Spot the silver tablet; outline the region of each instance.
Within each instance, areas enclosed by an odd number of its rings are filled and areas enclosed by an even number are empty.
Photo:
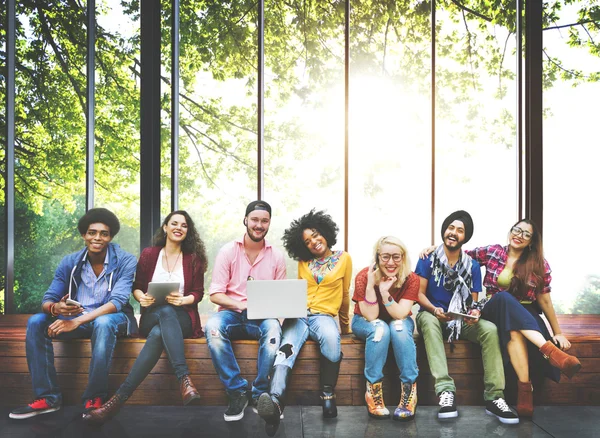
[[[155,299],[155,305],[166,304],[166,297],[172,292],[179,292],[180,282],[149,282],[148,287],[147,294]]]

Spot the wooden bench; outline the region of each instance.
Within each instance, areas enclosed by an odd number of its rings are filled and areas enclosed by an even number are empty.
[[[581,359],[583,368],[572,380],[562,379],[560,384],[547,380],[545,386],[535,392],[535,405],[600,405],[600,315],[560,315],[559,319],[562,329],[573,345],[570,352]],[[28,315],[0,315],[0,406],[15,406],[28,403],[32,398],[31,384],[25,353],[25,331]],[[65,405],[80,404],[80,398],[87,381],[91,347],[88,340],[54,341],[55,363]],[[458,404],[463,405],[482,405],[483,381],[480,347],[467,341],[458,341],[452,353],[447,345],[449,373],[456,380]],[[344,356],[336,389],[338,405],[364,405],[365,380],[363,375],[364,359],[364,343],[351,335],[342,336],[342,348]],[[202,405],[227,405],[223,387],[214,370],[205,339],[185,339],[185,347],[192,378],[202,395]],[[289,405],[317,405],[319,401],[319,348],[310,340],[304,347],[294,368],[287,397]],[[146,405],[177,405],[181,403],[177,381],[164,354],[154,369],[132,396],[128,403]],[[120,339],[115,350],[110,375],[110,390],[114,391],[123,381],[144,344],[145,339]],[[420,373],[418,384],[419,405],[436,405],[438,400],[433,390],[433,382],[422,341],[416,335],[418,362]],[[254,378],[258,346],[256,341],[234,341],[234,350],[244,376],[250,381]],[[399,386],[392,354],[390,352],[384,383],[385,402],[390,405],[397,403]],[[514,403],[514,393],[508,385],[507,400]]]

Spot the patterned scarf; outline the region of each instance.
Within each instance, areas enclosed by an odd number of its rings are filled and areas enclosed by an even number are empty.
[[[461,251],[461,255],[458,261],[454,267],[450,267],[442,244],[430,256],[432,271],[436,283],[439,287],[443,279],[443,287],[448,291],[454,293],[449,304],[448,311],[463,313],[467,313],[467,301],[471,295],[471,291],[472,279],[471,275],[472,259],[466,253]],[[458,339],[460,335],[462,324],[462,320],[452,320],[446,324],[449,332],[448,342]]]
[[[324,277],[335,268],[343,252],[344,251],[338,250],[339,251],[334,251],[331,255],[320,259],[314,259],[308,262],[308,266],[312,273],[315,280],[317,284],[320,284]]]

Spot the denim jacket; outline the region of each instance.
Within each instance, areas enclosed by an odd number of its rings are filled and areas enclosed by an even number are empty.
[[[109,282],[108,291],[110,295],[109,302],[113,304],[118,312],[122,311],[128,317],[128,335],[134,334],[138,332],[137,322],[133,313],[133,309],[129,303],[129,298],[131,293],[136,266],[136,257],[121,249],[119,245],[114,243],[108,243],[108,267],[105,274]],[[78,285],[81,281],[81,272],[86,259],[87,247],[82,250],[68,255],[63,258],[55,272],[54,279],[43,297],[42,302],[59,302],[69,291],[72,298],[76,300]]]

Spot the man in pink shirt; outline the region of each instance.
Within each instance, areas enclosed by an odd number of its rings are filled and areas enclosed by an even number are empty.
[[[229,401],[228,409],[224,414],[225,421],[237,421],[243,419],[245,407],[251,402],[254,407],[259,395],[269,389],[268,375],[273,365],[281,337],[281,327],[278,319],[248,320],[246,311],[247,305],[246,286],[248,280],[278,280],[286,278],[286,269],[284,255],[265,240],[271,220],[271,206],[263,201],[254,201],[247,205],[244,221],[247,230],[243,237],[223,246],[218,254],[213,267],[212,280],[209,291],[211,301],[219,306],[219,312],[211,316],[204,328],[214,367],[225,387]],[[259,339],[259,347],[257,365],[257,376],[252,385],[252,395],[247,392],[248,382],[241,375],[230,341],[236,339]]]

